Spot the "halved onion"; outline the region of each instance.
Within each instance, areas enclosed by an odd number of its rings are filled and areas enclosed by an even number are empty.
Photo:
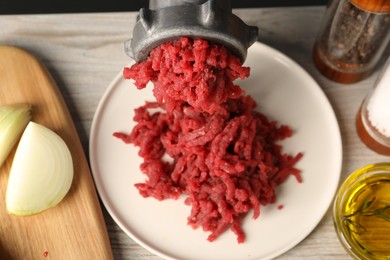
[[[31,118],[31,107],[26,104],[18,104],[16,105],[8,105],[0,107],[0,167],[4,162],[20,137],[23,131],[27,125]]]
[[[30,122],[27,126],[19,142],[11,168],[6,194],[6,206],[8,211],[12,214],[22,216],[35,214],[57,205],[63,199],[70,189],[73,178],[73,163],[71,154],[66,144],[61,137],[51,130],[37,123]]]

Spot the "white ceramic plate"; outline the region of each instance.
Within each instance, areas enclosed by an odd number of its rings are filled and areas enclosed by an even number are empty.
[[[257,220],[253,220],[250,213],[244,221],[243,228],[247,235],[245,244],[237,244],[235,235],[229,230],[212,243],[207,241],[208,234],[199,229],[194,230],[186,224],[191,208],[184,205],[183,199],[176,201],[170,200],[159,202],[152,198],[145,199],[139,195],[133,184],[143,182],[145,178],[139,169],[141,161],[136,148],[131,145],[127,145],[111,135],[117,131],[130,132],[134,125],[132,118],[134,109],[144,104],[146,100],[154,101],[150,87],[139,91],[130,81],[122,80],[122,71],[108,88],[97,109],[92,125],[90,141],[90,163],[99,195],[111,216],[127,235],[151,252],[166,259],[203,259],[224,260],[271,259],[289,250],[301,241],[315,228],[326,212],[334,196],[340,176],[342,160],[342,147],[340,133],[337,121],[331,106],[323,92],[315,81],[297,64],[279,52],[261,43],[255,43],[249,50],[245,65],[251,66],[251,77],[238,83],[258,102],[258,110],[280,123],[289,125],[294,130],[294,136],[283,142],[284,151],[293,154],[303,152],[304,156],[296,166],[302,170],[303,183],[299,184],[293,176],[277,189],[278,200],[275,204],[261,208],[261,215]],[[283,205],[283,209],[278,209],[278,205]]]

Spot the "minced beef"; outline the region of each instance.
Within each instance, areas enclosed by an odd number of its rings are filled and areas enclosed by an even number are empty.
[[[232,81],[238,78],[244,79],[249,76],[249,68],[242,66],[238,58],[229,53],[223,46],[200,40],[182,38],[176,41],[165,43],[154,49],[147,60],[124,69],[124,78],[133,79],[138,88],[144,88],[151,81],[154,86],[153,91],[157,102],[148,102],[143,106],[136,109],[134,119],[137,123],[130,134],[116,132],[114,136],[139,147],[139,155],[144,159],[140,168],[147,178],[145,183],[139,183],[135,185],[142,196],[162,200],[170,198],[175,199],[182,195],[186,197],[185,204],[191,206],[191,212],[187,223],[194,228],[200,227],[210,233],[208,240],[213,241],[229,227],[236,235],[239,243],[245,242],[245,234],[241,226],[241,220],[249,211],[253,210],[253,218],[258,218],[260,214],[260,206],[276,202],[275,188],[293,174],[301,182],[300,171],[293,166],[302,157],[301,152],[294,156],[281,153],[282,147],[275,143],[292,135],[290,128],[284,125],[279,126],[264,115],[256,111],[256,102]],[[164,160],[168,154],[173,160]]]

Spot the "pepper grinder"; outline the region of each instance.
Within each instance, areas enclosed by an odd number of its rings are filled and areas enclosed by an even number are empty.
[[[314,46],[313,56],[314,62],[321,73],[331,80],[341,83],[349,84],[357,82],[366,78],[371,75],[383,55],[390,40],[390,0],[330,0],[322,25]]]

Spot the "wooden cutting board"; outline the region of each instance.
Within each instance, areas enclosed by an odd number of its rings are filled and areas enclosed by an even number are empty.
[[[0,46],[0,105],[19,103],[28,103],[32,105],[32,120],[51,129],[61,136],[67,144],[72,154],[74,165],[74,178],[71,189],[63,201],[54,207],[36,215],[25,217],[17,217],[7,213],[5,205],[5,194],[10,169],[15,150],[11,154],[0,169],[0,259],[15,260],[43,259],[86,260],[113,259],[112,253],[106,227],[86,157],[70,114],[54,81],[42,64],[32,55],[25,51],[14,47],[6,46]]]

